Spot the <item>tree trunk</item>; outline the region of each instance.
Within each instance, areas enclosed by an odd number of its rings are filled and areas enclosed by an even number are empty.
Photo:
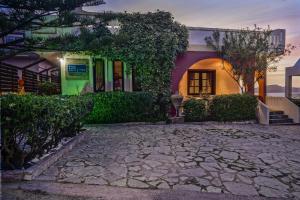
[[[250,95],[254,95],[254,85],[255,83],[254,78],[255,76],[254,71],[253,73],[249,73],[244,75],[243,78],[244,76],[243,80],[245,88],[245,93],[249,94]]]

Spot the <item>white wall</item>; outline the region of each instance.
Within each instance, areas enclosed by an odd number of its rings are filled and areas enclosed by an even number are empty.
[[[288,99],[284,97],[266,97],[266,103],[270,109],[271,110],[275,110],[284,111],[285,114],[289,116],[289,118],[293,119],[294,123],[300,123],[300,108]]]

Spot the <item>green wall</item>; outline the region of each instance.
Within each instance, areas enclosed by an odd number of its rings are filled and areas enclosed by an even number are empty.
[[[75,95],[80,94],[87,82],[93,89],[94,84],[93,75],[93,68],[94,64],[93,62],[93,58],[95,59],[99,58],[104,60],[105,70],[105,91],[113,91],[113,62],[102,57],[98,56],[96,56],[92,57],[87,55],[73,54],[66,54],[61,61],[61,82],[62,94],[65,95]],[[67,65],[70,64],[75,64],[73,63],[67,63],[68,59],[88,59],[89,61],[89,67],[88,65],[89,75],[88,80],[75,80],[67,79],[66,76]],[[124,69],[124,91],[132,91],[132,75],[127,73],[127,67],[126,63],[123,63]]]
[[[90,56],[80,55],[65,55],[61,62],[61,78],[62,94],[65,95],[73,95],[80,94],[86,83],[91,84],[89,85],[93,86],[93,66],[92,59]],[[68,63],[67,62],[68,59],[87,59],[89,64],[88,68],[89,72],[89,75],[88,80],[67,80],[66,77],[66,72]]]

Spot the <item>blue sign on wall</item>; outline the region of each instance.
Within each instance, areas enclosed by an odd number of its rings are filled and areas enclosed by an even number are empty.
[[[88,80],[89,78],[89,74],[88,63],[86,64],[71,64],[67,64],[66,69],[66,79],[69,80]],[[86,62],[89,62],[84,60],[83,59],[83,63]],[[77,62],[79,61],[77,60],[76,60]]]
[[[77,73],[75,72],[79,73],[83,73],[87,72],[87,66],[83,64],[69,64],[68,67],[68,72],[73,73]]]

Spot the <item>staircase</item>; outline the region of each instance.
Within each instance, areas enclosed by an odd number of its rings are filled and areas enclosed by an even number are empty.
[[[269,124],[273,124],[277,125],[275,124],[285,125],[294,124],[293,119],[289,118],[287,114],[286,116],[283,111],[270,111],[269,120]]]

